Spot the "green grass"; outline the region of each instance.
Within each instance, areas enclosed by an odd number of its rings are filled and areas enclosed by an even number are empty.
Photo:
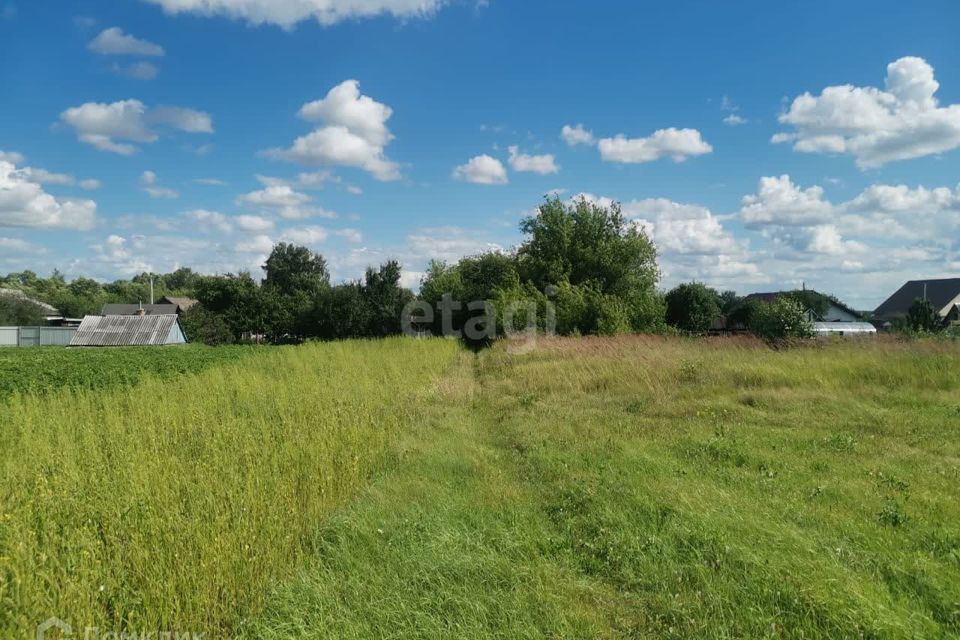
[[[960,346],[948,343],[841,342],[774,352],[756,341],[637,338],[543,340],[535,352],[515,357],[500,346],[474,356],[445,341],[352,342],[270,352],[183,378],[98,394],[17,398],[1,415],[0,636],[25,635],[47,615],[109,622],[127,629],[197,629],[212,637],[303,638],[946,638],[960,634]],[[164,417],[160,396],[185,398],[174,417]]]
[[[637,339],[560,340],[533,354],[516,358],[496,349],[460,366],[442,391],[424,400],[429,418],[407,436],[393,468],[319,530],[314,556],[293,581],[275,588],[264,614],[248,632],[249,638],[743,638],[936,638],[960,634],[960,351],[942,345],[852,344],[774,352],[756,343]]]
[[[81,630],[91,625],[106,630],[197,631],[212,637],[230,637],[259,609],[269,585],[284,578],[311,549],[316,527],[333,508],[351,496],[380,464],[400,430],[416,416],[411,394],[429,382],[458,353],[455,343],[393,340],[308,346],[264,351],[202,372],[164,381],[148,378],[136,386],[100,391],[72,390],[42,394],[16,394],[0,406],[0,638],[28,637],[39,622],[57,614]]]
[[[96,389],[135,384],[145,377],[169,378],[188,373],[195,373],[255,352],[256,347],[234,347],[212,348],[196,345],[185,345],[173,347],[69,348],[60,347],[0,348],[0,400],[18,392],[46,392],[63,388]]]

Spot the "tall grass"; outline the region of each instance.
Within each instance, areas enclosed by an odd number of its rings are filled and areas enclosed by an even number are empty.
[[[44,395],[16,394],[0,405],[0,637],[27,637],[41,620],[57,615],[80,629],[91,626],[109,630],[194,631],[217,637],[235,634],[258,609],[269,586],[284,577],[310,550],[316,528],[330,512],[361,487],[382,462],[400,430],[417,416],[416,393],[444,370],[458,349],[447,341],[391,340],[306,346],[258,353],[219,367],[165,381],[148,378],[137,385],[105,391],[69,390]]]
[[[404,461],[324,524],[316,538],[317,551],[297,576],[271,595],[264,613],[246,632],[250,639],[407,637],[412,638],[947,638],[960,636],[960,347],[943,343],[841,342],[775,351],[756,341],[626,337],[543,340],[538,351],[518,358],[496,347],[457,371],[457,384],[423,402],[426,420],[401,440]]]

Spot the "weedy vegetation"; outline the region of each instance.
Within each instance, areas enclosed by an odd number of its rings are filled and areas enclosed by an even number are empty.
[[[15,394],[1,409],[0,635],[24,634],[50,614],[134,629],[198,628],[210,637],[283,638],[848,638],[945,638],[960,635],[960,348],[951,342],[837,342],[774,350],[754,339],[617,338],[549,338],[527,355],[511,355],[501,344],[475,355],[446,340],[351,342],[270,351],[179,378],[98,392]]]
[[[211,348],[198,345],[185,345],[161,349],[126,347],[103,349],[88,348],[80,349],[65,349],[61,347],[27,348],[0,348],[0,400],[17,392],[45,392],[64,388],[83,389],[97,389],[135,384],[145,377],[169,378],[188,373],[194,373],[235,359],[256,351],[256,347],[231,347]]]

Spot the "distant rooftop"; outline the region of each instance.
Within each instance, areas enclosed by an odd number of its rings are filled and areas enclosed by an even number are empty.
[[[946,278],[944,279],[913,280],[906,283],[878,307],[874,312],[876,317],[882,319],[888,319],[905,315],[915,300],[926,298],[937,311],[945,315],[960,298],[960,278]]]
[[[112,315],[137,315],[140,309],[143,309],[145,315],[167,315],[171,314],[176,315],[177,311],[177,305],[173,304],[105,304],[100,314],[105,316]]]

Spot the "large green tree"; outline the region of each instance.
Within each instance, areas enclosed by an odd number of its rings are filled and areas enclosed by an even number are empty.
[[[322,288],[329,285],[329,273],[325,259],[320,255],[312,252],[306,247],[285,243],[280,243],[275,246],[263,267],[265,274],[263,286],[281,295],[290,296],[306,293],[312,296],[319,292]]]
[[[663,298],[655,291],[659,276],[656,247],[643,228],[625,219],[618,203],[605,206],[581,198],[572,203],[565,203],[558,198],[548,198],[535,215],[521,221],[521,230],[528,236],[517,252],[521,278],[544,292],[550,287],[561,289],[566,285],[582,290],[582,296],[592,300],[591,309],[572,330],[583,333],[610,332],[612,328],[623,329],[623,323],[619,318],[625,314],[628,327],[635,331],[657,330],[663,323]]]
[[[521,229],[528,237],[518,250],[520,269],[524,278],[540,288],[566,281],[574,285],[592,284],[605,293],[617,295],[631,294],[640,289],[654,290],[659,277],[656,248],[643,228],[625,219],[618,203],[602,206],[582,198],[569,205],[558,198],[551,198],[539,207],[538,214],[525,218],[521,223]]]
[[[43,309],[25,297],[12,294],[0,294],[0,326],[37,326],[46,324],[45,315]]]

